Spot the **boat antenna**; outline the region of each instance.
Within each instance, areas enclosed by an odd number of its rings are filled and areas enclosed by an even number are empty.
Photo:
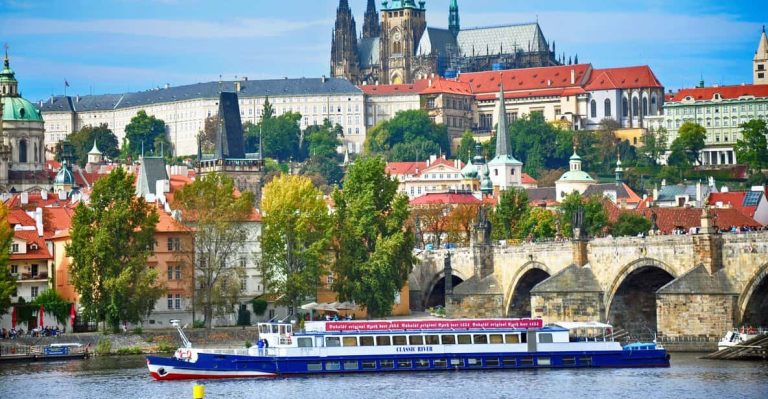
[[[179,334],[183,344],[185,348],[192,348],[192,345],[184,333],[182,328],[180,325],[180,320],[175,319],[170,321],[171,325],[176,328]]]

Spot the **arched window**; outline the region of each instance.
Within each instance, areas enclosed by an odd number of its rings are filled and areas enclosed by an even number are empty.
[[[34,146],[34,159],[35,163],[38,163],[39,161],[39,154],[38,145],[35,141]]]
[[[19,162],[24,163],[28,162],[27,161],[27,144],[26,140],[21,140],[19,143]]]
[[[611,103],[610,99],[605,99],[604,104],[604,116],[606,117],[610,117],[611,115]]]
[[[629,107],[627,98],[623,98],[622,103],[622,111],[623,117],[628,117],[629,115]]]
[[[648,115],[648,100],[647,98],[643,98],[642,102],[643,106],[643,116]]]
[[[634,97],[632,100],[632,113],[633,117],[637,117],[639,115],[638,110],[639,112],[639,102],[637,97]]]
[[[595,100],[593,99],[590,104],[591,113],[591,117],[593,118],[597,118],[597,105]]]
[[[393,51],[392,49],[393,54],[401,54],[402,52],[402,45],[400,41],[395,41],[393,44]]]

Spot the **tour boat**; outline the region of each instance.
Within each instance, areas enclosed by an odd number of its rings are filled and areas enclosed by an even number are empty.
[[[720,350],[741,345],[763,334],[768,334],[768,330],[751,327],[741,327],[740,329],[736,329],[727,332],[723,338],[718,342],[718,350]]]
[[[618,367],[669,367],[669,357],[665,349],[654,342],[622,345],[611,338],[611,325],[591,322],[587,323],[567,322],[544,325],[541,319],[431,319],[427,320],[331,321],[306,322],[304,331],[295,331],[290,323],[258,323],[259,340],[266,344],[239,349],[210,349],[194,348],[176,323],[183,345],[171,357],[147,356],[150,375],[157,380],[221,378],[273,377],[294,375],[360,373],[400,371],[503,369]]]

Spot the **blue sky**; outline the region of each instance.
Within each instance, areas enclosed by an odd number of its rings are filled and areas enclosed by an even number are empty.
[[[0,42],[7,42],[23,95],[32,101],[63,93],[65,78],[70,84],[67,94],[110,93],[143,90],[167,84],[176,85],[246,76],[250,78],[315,77],[328,73],[331,32],[338,0],[216,0],[72,0],[66,1],[0,0]],[[768,9],[756,1],[734,0],[726,2],[705,0],[575,1],[459,0],[462,27],[482,26],[539,21],[547,39],[557,43],[558,53],[578,54],[580,62],[591,62],[596,68],[649,64],[667,89],[694,86],[702,75],[707,83],[736,84],[751,81],[751,61],[758,42],[761,26],[768,23]],[[429,26],[447,27],[448,0],[426,0]],[[366,0],[349,0],[361,30]]]

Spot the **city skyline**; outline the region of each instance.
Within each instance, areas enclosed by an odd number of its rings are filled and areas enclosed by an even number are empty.
[[[250,79],[293,77],[317,77],[329,74],[331,35],[337,0],[299,0],[286,7],[237,1],[225,8],[204,1],[150,0],[117,0],[107,4],[79,1],[64,3],[40,1],[0,0],[0,41],[8,43],[12,67],[16,70],[22,94],[33,101],[64,93],[64,81],[68,81],[67,95],[79,95],[141,91],[169,84],[173,86],[246,76]],[[538,20],[548,40],[556,42],[558,54],[566,52],[566,58],[577,55],[582,63],[588,62],[599,68],[649,64],[668,90],[694,86],[703,78],[706,84],[738,84],[751,82],[751,61],[758,42],[761,26],[768,21],[768,11],[756,9],[749,1],[734,1],[725,6],[711,2],[679,1],[672,8],[660,1],[647,2],[641,6],[627,1],[590,3],[590,9],[560,1],[534,6],[518,1],[481,0],[459,1],[462,27],[524,23]],[[448,0],[427,1],[427,18],[429,26],[446,27],[448,20]],[[362,27],[366,0],[350,0],[359,31]]]

